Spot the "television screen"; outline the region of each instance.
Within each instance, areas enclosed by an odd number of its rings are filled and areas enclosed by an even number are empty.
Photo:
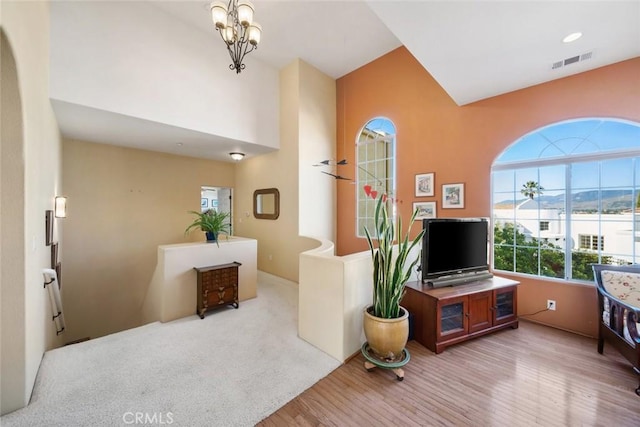
[[[477,271],[488,270],[488,220],[483,218],[440,218],[438,219],[423,219],[423,225],[425,232],[423,239],[422,262],[422,275],[423,281],[439,277]]]

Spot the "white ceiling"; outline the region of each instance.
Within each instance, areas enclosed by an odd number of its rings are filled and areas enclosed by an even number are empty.
[[[362,66],[400,46],[400,42],[363,0],[340,1],[326,0],[252,0],[256,10],[254,18],[263,28],[262,38],[257,50],[248,55],[253,59],[257,59],[278,68],[286,66],[296,58],[300,58],[332,77],[338,78]],[[158,0],[151,3],[193,27],[211,34],[213,47],[224,51],[225,47],[212,25],[209,10],[210,2],[189,0],[175,1]]]
[[[253,0],[256,10],[255,19],[263,26],[263,37],[258,49],[250,54],[251,58],[281,68],[298,57],[332,77],[338,78],[402,45],[406,47],[445,90],[457,104],[461,105],[640,56],[640,0],[624,1],[525,1],[521,0],[501,1],[361,1]],[[78,121],[79,114],[64,114],[71,106],[54,106],[61,130],[66,137],[91,140],[90,135],[102,141],[134,140],[121,136],[132,131],[145,143],[140,148],[167,151],[162,146],[168,131],[166,126],[113,115],[107,119],[110,126],[95,127],[100,120],[92,111],[93,120]],[[211,24],[207,1],[151,1],[151,3],[197,30],[211,33],[212,49],[226,49]],[[591,58],[553,70],[552,63],[592,51]],[[209,135],[191,135],[194,139],[215,140],[220,146],[220,157],[225,156],[231,143]],[[561,38],[574,31],[583,32],[583,37],[574,43],[564,44]],[[144,25],[145,17],[139,16],[140,25]],[[199,156],[197,148],[190,155]]]
[[[640,56],[640,1],[524,1],[520,0],[502,1],[436,1],[422,0],[324,1],[300,0],[294,1],[254,0],[256,11],[255,19],[263,26],[263,40],[252,56],[279,69],[298,57],[336,79],[401,46],[405,46],[450,95],[457,104],[461,105],[635,57]],[[184,21],[217,37],[209,19],[208,2],[179,1],[153,3]],[[554,70],[550,67],[554,62],[593,51],[591,59]],[[577,31],[585,34],[578,41],[566,44],[561,41],[568,34]]]
[[[511,1],[434,1],[400,2],[380,1],[369,2],[371,6],[396,36],[459,105],[465,104],[640,56],[640,1]],[[552,70],[552,63],[593,51],[591,59]],[[572,32],[582,32],[584,36],[572,43],[563,43],[562,39]]]

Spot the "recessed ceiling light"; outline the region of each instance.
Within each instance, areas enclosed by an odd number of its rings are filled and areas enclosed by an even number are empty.
[[[563,40],[564,43],[569,43],[575,41],[581,37],[582,37],[582,33],[580,32],[575,32],[566,36]]]
[[[176,144],[177,146],[181,146],[184,144],[181,142],[177,142]]]

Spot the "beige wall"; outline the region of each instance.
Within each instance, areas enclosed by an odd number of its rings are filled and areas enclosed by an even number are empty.
[[[335,241],[336,225],[336,182],[334,178],[321,173],[321,171],[337,174],[342,173],[341,166],[322,167],[312,166],[326,159],[335,160],[336,118],[336,82],[305,62],[299,61],[298,124],[298,153],[299,163],[298,167],[299,203],[299,235],[316,237]]]
[[[335,182],[316,170],[310,177],[307,171],[313,168],[312,163],[333,156],[335,144],[335,82],[304,62],[296,60],[280,71],[280,151],[245,160],[239,163],[236,171],[235,226],[238,235],[258,239],[258,269],[295,282],[299,281],[299,253],[317,246],[317,242],[300,236],[304,223],[304,232],[308,235],[314,234],[332,238],[335,232],[333,217],[335,195]],[[276,220],[255,219],[252,214],[252,196],[255,189],[277,187],[280,193],[280,217]]]
[[[2,237],[0,247],[0,277],[1,327],[1,380],[2,392],[1,413],[5,413],[24,405],[25,347],[24,276],[25,270],[24,195],[23,126],[20,97],[15,60],[3,30],[0,51],[0,124],[2,145],[0,151],[0,233]]]
[[[2,257],[1,261],[2,277],[1,289],[2,301],[2,362],[0,375],[2,386],[0,413],[6,413],[27,405],[44,351],[59,345],[66,335],[56,336],[47,294],[43,286],[42,269],[50,266],[50,247],[45,245],[44,215],[46,209],[53,209],[53,199],[60,190],[60,142],[58,129],[49,101],[49,4],[45,2],[23,2],[1,1],[0,20],[3,32],[2,51],[2,65],[3,119],[9,114],[9,130],[2,122]],[[5,209],[12,209],[12,204],[20,204],[9,218],[5,218]],[[6,102],[5,91],[14,98],[19,96],[19,102]]]
[[[201,186],[234,187],[234,163],[219,162],[65,139],[63,143],[63,175],[65,194],[68,198],[68,215],[64,222],[64,242],[59,250],[63,256],[62,291],[66,312],[68,339],[92,338],[141,325],[142,304],[155,267],[158,245],[194,241],[204,241],[204,234],[196,230],[186,238],[183,233],[194,217],[186,212],[200,209]]]

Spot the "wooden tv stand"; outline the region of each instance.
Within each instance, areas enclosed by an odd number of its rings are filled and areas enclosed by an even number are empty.
[[[414,339],[435,353],[441,353],[446,347],[508,327],[518,328],[517,307],[517,281],[495,276],[492,278],[451,287],[433,288],[418,281],[407,283],[405,295],[401,303],[409,312],[412,317],[413,333]]]

